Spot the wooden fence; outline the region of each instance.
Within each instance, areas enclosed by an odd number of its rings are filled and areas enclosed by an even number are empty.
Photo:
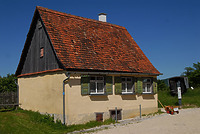
[[[0,93],[0,109],[3,108],[11,107],[16,106],[18,106],[18,96],[17,92],[2,92],[4,93]]]

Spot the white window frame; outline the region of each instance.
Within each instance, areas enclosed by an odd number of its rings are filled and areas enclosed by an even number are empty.
[[[122,85],[124,82],[125,86],[125,92],[122,88],[122,94],[126,94],[133,93],[133,86],[134,84],[132,82],[132,77],[123,77],[120,79],[125,79],[125,81],[122,80]],[[131,91],[132,89],[131,93],[130,90],[129,92],[127,87],[128,83],[132,84]],[[127,79],[131,79],[131,81],[127,81]]]
[[[90,80],[90,83],[93,82],[95,83],[95,92],[91,92],[91,88],[90,90],[90,94],[104,94],[105,89],[104,80],[104,77],[103,76],[92,76],[90,77],[95,77],[95,80]],[[97,85],[97,83],[103,83],[103,92],[98,92]],[[97,80],[98,77],[99,77],[103,78],[102,80]]]
[[[143,93],[152,93],[152,82],[151,78],[145,78],[143,81]],[[150,91],[148,91],[148,86],[146,85],[150,84]],[[145,79],[147,79],[147,82],[144,82]],[[148,81],[149,79],[149,83]]]

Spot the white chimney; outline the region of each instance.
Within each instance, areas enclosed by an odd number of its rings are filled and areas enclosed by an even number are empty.
[[[108,14],[102,13],[97,14],[99,15],[99,21],[106,22],[106,15]]]

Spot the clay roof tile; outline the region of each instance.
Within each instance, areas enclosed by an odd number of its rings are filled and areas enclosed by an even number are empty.
[[[41,7],[37,7],[37,9],[48,33],[58,58],[62,63],[66,69],[88,69],[110,71],[130,72],[145,73],[149,73],[159,75],[160,73],[152,64],[142,51],[135,41],[124,27],[108,23],[90,19],[85,18],[77,16],[56,11]]]

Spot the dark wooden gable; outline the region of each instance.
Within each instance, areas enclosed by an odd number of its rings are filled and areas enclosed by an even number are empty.
[[[35,28],[33,29],[34,31],[32,35],[31,39],[27,45],[29,45],[26,56],[25,57],[23,66],[20,74],[24,74],[38,72],[55,69],[59,68],[59,66],[58,61],[54,52],[50,41],[45,31],[45,29],[41,21],[38,16],[38,18],[35,24],[36,24]],[[41,58],[41,49],[43,49],[43,55]]]

